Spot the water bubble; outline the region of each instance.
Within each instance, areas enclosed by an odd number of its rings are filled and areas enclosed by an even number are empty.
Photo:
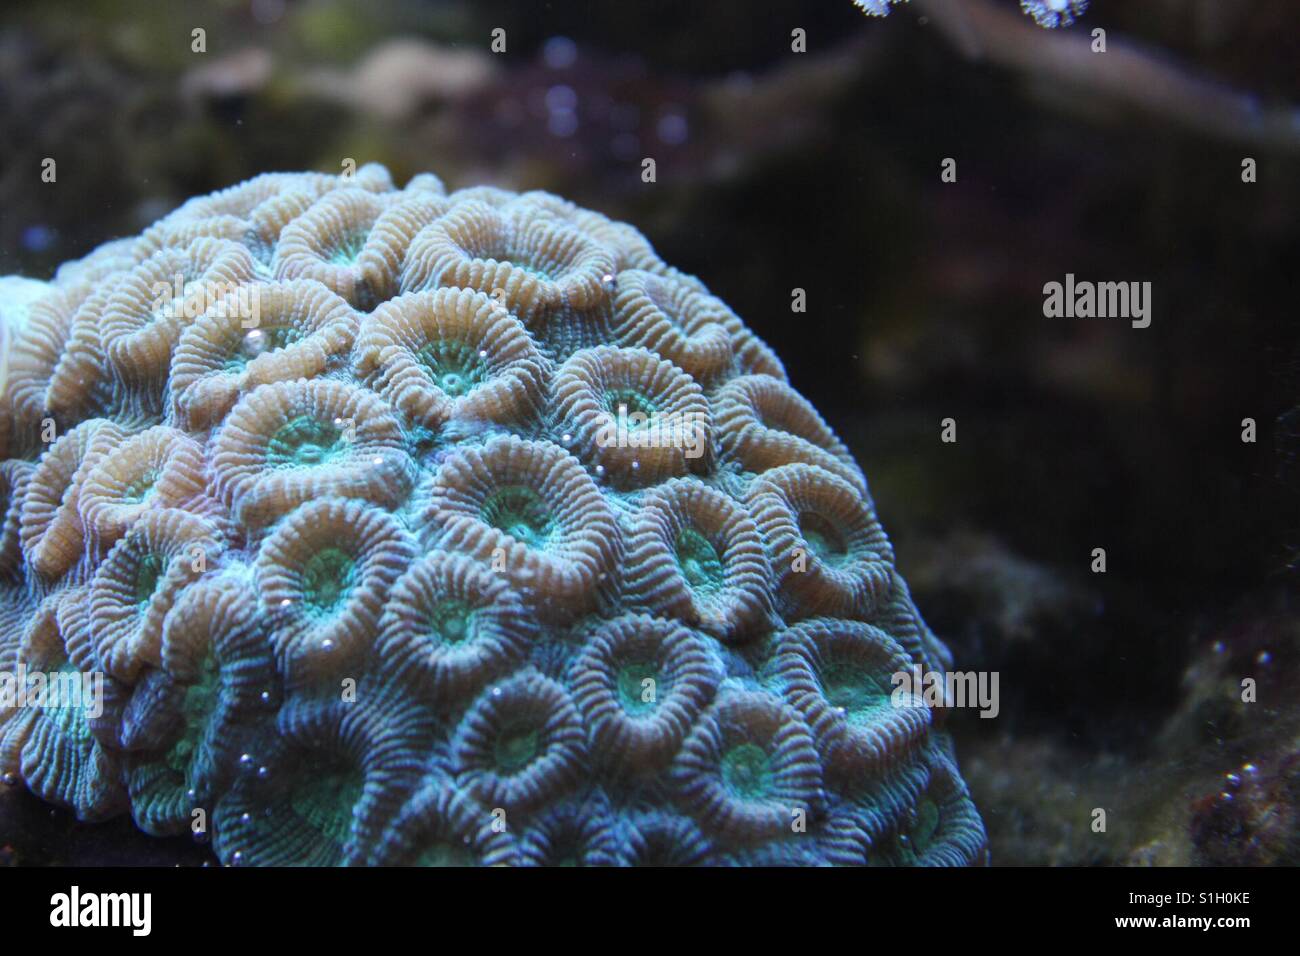
[[[657,123],[656,132],[659,139],[667,145],[680,145],[688,139],[689,131],[687,120],[682,114],[673,112],[662,116]]]
[[[545,41],[542,52],[543,60],[547,67],[554,69],[564,69],[570,67],[576,61],[577,47],[573,40],[563,36],[555,36]]]
[[[242,355],[247,359],[255,358],[267,351],[266,339],[261,330],[253,329],[244,336],[241,346]]]
[[[34,252],[42,252],[50,248],[54,243],[56,236],[56,232],[43,224],[34,224],[23,230],[21,241],[25,249]]]
[[[559,84],[548,89],[545,95],[545,104],[547,109],[552,112],[561,111],[572,111],[576,109],[578,101],[577,93],[567,85]]]
[[[552,135],[562,138],[567,138],[571,136],[577,131],[579,124],[576,113],[571,110],[554,110],[549,113],[548,124],[548,130]]]

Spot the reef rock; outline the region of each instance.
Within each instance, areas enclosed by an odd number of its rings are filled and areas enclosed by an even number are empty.
[[[478,187],[451,193],[427,173],[398,190],[381,166],[348,175],[270,174],[189,202],[136,237],[112,242],[61,268],[45,289],[5,303],[7,377],[0,402],[0,670],[12,677],[0,692],[0,774],[89,821],[128,812],[146,833],[208,837],[222,862],[258,864],[970,863],[984,860],[985,831],[956,767],[941,713],[892,694],[892,674],[950,663],[910,598],[856,462],[811,405],[790,386],[780,361],[705,284],[666,265],[637,230],[549,195]]]

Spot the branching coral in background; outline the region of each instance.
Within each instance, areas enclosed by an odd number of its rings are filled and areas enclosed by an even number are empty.
[[[989,62],[1022,74],[1057,94],[1066,110],[1085,102],[1092,110],[1105,103],[1170,121],[1205,136],[1293,151],[1300,150],[1300,108],[1286,102],[1266,106],[1258,95],[1228,85],[1115,35],[1107,38],[1103,56],[1090,34],[1064,31],[1044,35],[995,0],[914,0],[914,7],[934,25],[963,57],[974,62]],[[1022,9],[1044,27],[1069,26],[1086,10],[1086,0],[1022,0]],[[882,16],[890,10],[885,0],[854,0],[869,13]]]
[[[1087,9],[1089,0],[1020,0],[1021,11],[1031,17],[1041,26],[1047,28],[1067,27],[1072,25],[1077,17],[1082,16]]]
[[[1020,0],[1021,10],[1044,28],[1070,27],[1087,9],[1089,0]],[[902,2],[902,0],[854,0],[854,4],[871,16],[887,16],[892,3]]]

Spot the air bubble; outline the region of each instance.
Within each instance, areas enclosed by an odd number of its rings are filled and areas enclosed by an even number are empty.
[[[544,63],[551,69],[564,69],[573,65],[577,56],[577,47],[573,40],[563,36],[555,36],[545,41],[542,53]]]
[[[248,359],[254,358],[264,353],[267,349],[266,340],[260,329],[254,329],[245,335],[241,346],[244,357]]]
[[[576,109],[578,101],[577,93],[569,86],[562,84],[550,87],[545,94],[545,104],[547,109],[551,111],[572,111]]]

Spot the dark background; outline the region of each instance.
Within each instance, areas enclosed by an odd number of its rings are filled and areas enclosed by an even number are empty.
[[[990,831],[993,863],[1267,863],[1300,861],[1296,582],[1300,355],[1295,327],[1300,177],[1300,6],[1283,0],[1098,0],[1070,31],[1029,31],[1013,0],[971,0],[971,9],[1004,12],[976,58],[941,29],[945,4],[920,0],[872,20],[846,0],[583,3],[53,2],[6,5],[0,17],[0,272],[41,277],[111,237],[135,233],[183,200],[276,168],[337,171],[344,157],[387,163],[397,181],[430,169],[454,188],[483,183],[550,190],[639,226],[667,261],[700,277],[778,351],[794,381],[858,455],[919,607],[954,650],[957,669],[1000,672],[1001,715],[953,714],[960,763]],[[141,862],[203,859],[201,849],[135,836],[129,822],[84,828],[17,792],[0,793],[0,855],[12,862]],[[1095,281],[1152,281],[1155,317],[1147,330],[1118,319],[1045,319],[1042,286],[1069,273]],[[996,44],[1020,51],[1106,29],[1098,77],[1144,62],[1175,81],[1163,106],[1143,105],[1150,81],[1113,85],[1070,79],[1050,53],[1029,69],[1001,64]],[[1263,134],[1221,118],[1213,105],[1225,91],[1247,93],[1255,117],[1291,116],[1291,132]],[[1252,764],[1229,807],[1223,775]],[[1258,680],[1259,703],[1239,702],[1242,677]],[[58,183],[39,182],[43,157],[57,158]],[[1089,572],[1092,548],[1107,549],[1107,574]],[[940,420],[957,420],[958,443],[940,443]],[[957,159],[958,183],[940,182],[942,158]],[[807,315],[790,313],[792,288],[807,291]],[[494,27],[507,30],[507,53],[488,52]],[[640,181],[642,157],[657,159],[657,183]],[[1242,158],[1258,161],[1258,183],[1241,182]],[[791,52],[791,29],[807,30],[807,53]],[[193,28],[206,29],[207,53],[190,52]],[[1240,441],[1244,417],[1258,422],[1258,442]],[[1096,807],[1108,812],[1106,833],[1089,829]]]

